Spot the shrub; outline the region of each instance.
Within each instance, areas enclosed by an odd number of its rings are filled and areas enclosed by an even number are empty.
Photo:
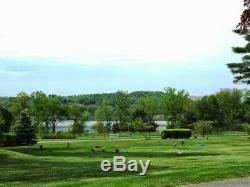
[[[164,139],[170,138],[171,139],[185,138],[189,138],[193,135],[192,134],[190,129],[165,129],[167,130],[163,130],[161,133],[161,138]]]
[[[245,132],[249,133],[250,128],[250,124],[245,123],[241,125],[241,129]]]
[[[43,139],[73,139],[76,137],[69,132],[65,131],[66,132],[59,131],[55,133],[50,133],[46,134],[41,137]]]
[[[250,124],[245,123],[241,125],[241,128],[245,133],[246,131],[249,136],[249,141],[250,139]]]
[[[199,134],[203,136],[208,135],[212,133],[212,126],[210,121],[198,121],[194,123],[194,132],[197,134]]]
[[[0,141],[0,145],[7,146],[15,146],[16,144],[16,135],[13,133],[3,133],[2,135],[1,133]]]
[[[104,134],[108,133],[108,129],[103,123],[99,123],[99,122],[95,124],[94,124],[92,128],[99,134]]]

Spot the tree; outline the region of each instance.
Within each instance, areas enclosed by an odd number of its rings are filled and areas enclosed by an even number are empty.
[[[78,134],[77,135],[81,136],[82,133],[84,133],[85,126],[85,122],[87,121],[89,117],[88,113],[84,113],[82,108],[78,106],[74,105],[68,108],[70,115],[69,113],[70,119],[72,119],[74,122],[71,127],[71,131],[74,135]]]
[[[131,132],[133,132],[137,131],[141,132],[145,132],[148,134],[146,135],[145,136],[149,141],[151,138],[151,134],[149,134],[153,131],[155,131],[155,127],[153,126],[151,125],[153,124],[143,122],[143,120],[141,119],[137,119],[133,121],[129,126],[130,133]]]
[[[115,94],[114,98],[115,108],[115,115],[119,123],[119,129],[122,130],[127,130],[127,128],[129,120],[130,114],[129,110],[130,104],[129,100],[128,93],[123,91],[119,91]]]
[[[53,98],[49,98],[48,102],[46,106],[47,114],[47,118],[49,125],[51,128],[53,133],[55,133],[57,124],[67,117],[67,112],[66,107],[61,104],[58,100],[59,99]]]
[[[95,130],[97,130],[95,131],[99,134],[104,134],[108,133],[108,130],[106,126],[102,123],[96,123],[95,126],[94,124],[92,128]]]
[[[37,127],[44,129],[48,134],[49,128],[49,121],[48,116],[49,116],[48,112],[47,107],[49,100],[49,99],[46,94],[41,91],[36,91],[31,94],[31,103],[30,112],[33,118],[33,120]],[[44,126],[45,124],[45,128]]]
[[[245,36],[245,38],[248,43],[245,47],[234,47],[233,50],[234,53],[245,54],[242,58],[242,62],[236,63],[231,63],[227,64],[231,71],[234,76],[234,83],[244,83],[248,85],[250,84],[250,47],[250,35]]]
[[[48,133],[50,129],[51,129],[54,134],[56,130],[57,123],[61,121],[67,117],[67,110],[66,105],[61,104],[58,98],[56,97],[47,97],[43,92],[39,91],[38,91],[31,94],[31,107],[30,111],[31,113],[34,118],[35,123],[38,125],[45,125],[45,129],[46,133]]]
[[[107,128],[109,133],[111,129],[111,127],[113,111],[112,107],[108,102],[107,100],[103,100],[99,107],[97,109],[95,113],[95,117],[98,122],[99,123],[103,123]]]
[[[245,90],[247,91],[243,91],[243,105],[244,115],[244,119],[243,121],[250,124],[250,90]]]
[[[194,123],[194,132],[197,134],[199,134],[203,136],[204,137],[206,135],[208,135],[212,133],[212,126],[210,121],[198,121]]]
[[[30,105],[30,98],[28,94],[24,92],[20,92],[16,97],[12,98],[10,110],[11,112],[15,118],[16,119],[18,119],[20,115],[23,110],[28,110]]]
[[[11,112],[10,112],[6,109],[1,106],[0,107],[0,120],[1,118],[0,122],[1,120],[0,125],[0,132],[3,132],[8,133],[12,124],[14,120],[14,118]]]
[[[220,110],[218,111],[219,115],[219,119],[220,119],[219,123],[224,126],[222,128],[226,129],[227,130],[239,130],[240,126],[240,124],[242,121],[244,117],[243,116],[243,108],[242,97],[243,95],[241,91],[236,89],[224,89],[219,92],[216,95],[218,102]]]
[[[176,89],[172,88],[167,88],[162,96],[161,101],[161,106],[166,120],[171,122],[171,126],[175,127],[177,126],[178,128],[181,124],[181,122],[184,118],[185,112],[187,111],[187,107],[190,100],[189,98],[189,94],[184,90],[177,91]]]
[[[152,131],[156,131],[157,125],[154,121],[154,117],[157,113],[159,109],[159,103],[157,99],[153,96],[144,96],[139,99],[133,107],[134,113],[133,111],[132,116],[134,120],[141,119],[143,122],[148,124],[153,127],[151,130]]]
[[[239,129],[239,125],[243,120],[244,122],[244,111],[242,93],[240,90],[232,89],[233,90],[228,89],[224,89],[217,93],[209,96],[202,97],[197,103],[198,117],[201,120],[206,121],[210,121],[214,122],[212,124],[214,128],[228,130],[237,130]]]
[[[16,134],[16,141],[17,145],[32,145],[36,143],[35,136],[35,127],[32,123],[30,118],[26,111],[22,112],[21,111],[20,118],[17,122],[13,130]]]
[[[250,1],[248,0],[244,0],[244,5],[246,8],[243,12],[241,16],[241,20],[237,27],[238,28],[239,26],[239,29],[235,30],[236,33],[239,33],[244,35],[245,37],[245,39],[248,43],[243,47],[234,47],[232,48],[234,53],[242,54],[246,54],[242,57],[242,62],[236,63],[231,63],[227,64],[231,71],[234,76],[234,83],[244,83],[248,85],[250,84],[250,54],[249,56],[250,50],[250,36],[248,30],[250,18],[250,11],[249,7],[250,5]]]

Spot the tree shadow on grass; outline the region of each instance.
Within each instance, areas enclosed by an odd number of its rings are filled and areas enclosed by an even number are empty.
[[[53,161],[49,160],[29,159],[7,157],[0,160],[0,166],[0,183],[19,182],[37,182],[54,181],[54,182],[67,179],[76,178],[82,179],[87,178],[108,177],[115,176],[132,175],[128,173],[125,173],[103,172],[100,168],[100,162],[96,161],[81,162]]]
[[[92,153],[86,150],[73,149],[73,150],[60,150],[55,151],[46,149],[41,151],[32,147],[30,148],[25,148],[20,147],[13,149],[8,149],[16,152],[26,154],[26,157],[20,157],[16,158],[4,153],[0,155],[0,184],[14,183],[18,182],[23,183],[35,183],[51,181],[55,182],[60,181],[64,181],[68,179],[77,179],[92,178],[111,177],[118,176],[122,177],[131,176],[138,176],[140,172],[134,173],[124,172],[120,173],[110,172],[103,172],[100,168],[100,161],[104,159],[111,159],[115,155],[121,155],[127,157],[138,157],[138,159],[152,158],[156,157],[167,157],[165,158],[174,157],[178,157],[176,153],[164,152],[123,152],[119,153],[109,152],[98,152]],[[158,165],[152,165],[148,173],[156,171],[176,170],[176,167],[170,167],[166,165],[156,166]],[[191,152],[187,153],[183,153],[182,157],[193,156],[216,156],[217,154],[208,153],[200,152]],[[95,157],[99,159],[99,161],[93,161],[83,158],[85,157]],[[77,157],[77,160],[74,160],[74,157]],[[57,156],[58,157],[62,158],[57,160]],[[82,161],[78,160],[82,157]],[[49,159],[44,156],[50,157]]]
[[[100,150],[96,152],[91,152],[90,149],[65,149],[67,148],[62,149],[46,148],[42,150],[37,149],[39,148],[32,147],[26,148],[28,147],[17,147],[13,149],[11,148],[7,150],[9,150],[20,153],[29,155],[38,156],[46,156],[67,157],[81,157],[79,158],[89,157],[93,158],[95,157],[100,158],[98,157],[105,158],[110,158],[116,155],[121,155],[127,157],[151,158],[164,157],[178,157],[177,152],[176,150],[166,152],[160,151],[159,152],[155,151],[137,151],[123,152],[122,149],[120,153],[115,153],[115,150],[113,150],[109,149],[104,152]],[[209,156],[217,156],[221,154],[214,152],[189,151],[186,151],[182,152],[181,157],[190,157]]]

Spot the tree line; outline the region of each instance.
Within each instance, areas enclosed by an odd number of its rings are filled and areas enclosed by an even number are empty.
[[[208,121],[214,130],[240,130],[242,123],[250,123],[250,90],[227,89],[223,89],[214,94],[201,97],[191,97],[187,91],[183,90],[177,90],[173,88],[167,88],[162,92],[137,92],[129,93],[125,91],[119,91],[115,93],[107,94],[98,94],[75,96],[67,96],[47,95],[39,90],[29,95],[23,92],[14,97],[2,97],[0,100],[0,133],[16,132],[16,129],[23,123],[20,121],[28,121],[31,129],[34,129],[34,133],[41,132],[45,134],[52,133],[56,133],[56,127],[59,122],[66,120],[72,120],[73,122],[70,128],[70,132],[75,135],[81,135],[84,131],[86,120],[94,119],[98,122],[94,127],[98,132],[103,133],[126,131],[134,132],[139,131],[149,132],[156,131],[157,127],[155,120],[156,116],[162,115],[169,124],[169,128],[185,128],[194,129],[194,125],[203,121],[207,122],[201,125],[205,127]]]

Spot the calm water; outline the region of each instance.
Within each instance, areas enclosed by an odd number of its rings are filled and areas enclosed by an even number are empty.
[[[59,123],[57,126],[56,130],[59,131],[64,131],[68,130],[69,126],[74,123],[72,122],[74,121],[69,120],[68,121],[64,121]],[[168,125],[167,121],[155,121],[156,124],[158,124],[158,129],[156,130],[160,131],[166,128]],[[86,128],[84,129],[90,132],[94,132],[93,128],[92,130],[93,125],[97,123],[97,121],[87,121],[86,124]]]

